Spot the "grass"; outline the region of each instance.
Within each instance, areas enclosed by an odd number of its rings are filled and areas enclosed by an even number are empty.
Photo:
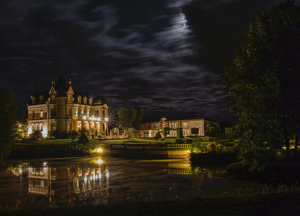
[[[58,145],[70,145],[72,142],[72,140],[70,139],[44,139],[46,140],[41,140],[25,141],[20,141],[16,144],[22,145],[27,144],[44,145],[53,145],[51,144]],[[99,140],[91,139],[89,139],[89,143],[95,143],[99,142]],[[73,143],[77,143],[78,141],[78,139],[74,139],[76,140],[73,140]]]
[[[131,197],[123,200],[109,197],[106,199],[106,204],[94,204],[94,199],[91,197],[84,200],[74,199],[70,199],[70,205],[66,204],[56,203],[51,206],[36,202],[21,203],[10,205],[0,205],[0,212],[2,216],[11,215],[46,215],[54,215],[58,216],[63,215],[103,215],[154,215],[221,215],[225,216],[246,215],[250,216],[265,215],[299,215],[300,209],[300,205],[299,186],[288,187],[281,185],[277,187],[264,186],[261,190],[255,190],[236,191],[235,193],[223,194],[218,196],[212,195],[208,197],[198,197],[167,200],[161,199],[149,201]]]

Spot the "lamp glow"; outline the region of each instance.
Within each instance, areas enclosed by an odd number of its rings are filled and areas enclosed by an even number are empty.
[[[108,118],[105,118],[105,121],[108,121]]]

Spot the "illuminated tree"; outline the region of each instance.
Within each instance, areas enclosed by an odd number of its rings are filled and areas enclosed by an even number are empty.
[[[138,123],[141,121],[144,113],[145,112],[141,109],[136,109],[132,107],[130,108],[124,107],[120,107],[118,111],[119,121],[121,122],[122,128],[126,129],[126,130],[130,128],[136,128]]]
[[[235,106],[228,109],[232,112],[242,114],[236,131],[240,137],[240,152],[239,156],[245,163],[249,163],[254,167],[262,167],[270,159],[276,157],[278,151],[283,145],[283,139],[289,156],[289,142],[291,135],[296,135],[296,143],[298,143],[299,137],[300,115],[299,111],[300,107],[300,37],[300,8],[295,5],[293,1],[288,0],[269,9],[263,11],[256,16],[255,20],[251,22],[247,33],[248,41],[241,44],[241,49],[236,52],[236,57],[233,67],[227,67],[222,82],[225,87],[224,90],[229,93],[230,97],[236,101]]]
[[[6,88],[2,86],[0,88],[0,123],[1,121],[0,128],[0,155],[1,161],[2,163],[4,159],[9,156],[11,149],[12,145],[14,142],[16,134],[15,126],[16,122],[15,118],[16,118],[17,107],[16,106],[14,102],[14,95]]]

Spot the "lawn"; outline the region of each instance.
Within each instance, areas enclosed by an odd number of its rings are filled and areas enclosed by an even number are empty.
[[[25,141],[20,141],[16,144],[22,145],[27,144],[44,145],[68,145],[72,143],[72,139],[44,139],[46,140],[41,140]],[[100,140],[90,139],[89,138],[89,143],[93,144],[94,143],[98,142]],[[73,142],[76,143],[78,142],[78,139],[74,139]]]

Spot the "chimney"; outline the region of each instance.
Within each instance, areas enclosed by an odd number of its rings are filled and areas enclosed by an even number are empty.
[[[37,93],[37,85],[35,85],[34,88],[34,93]]]
[[[70,78],[68,81],[68,84],[70,87],[72,82]]]
[[[52,86],[55,86],[55,79],[52,79]]]

